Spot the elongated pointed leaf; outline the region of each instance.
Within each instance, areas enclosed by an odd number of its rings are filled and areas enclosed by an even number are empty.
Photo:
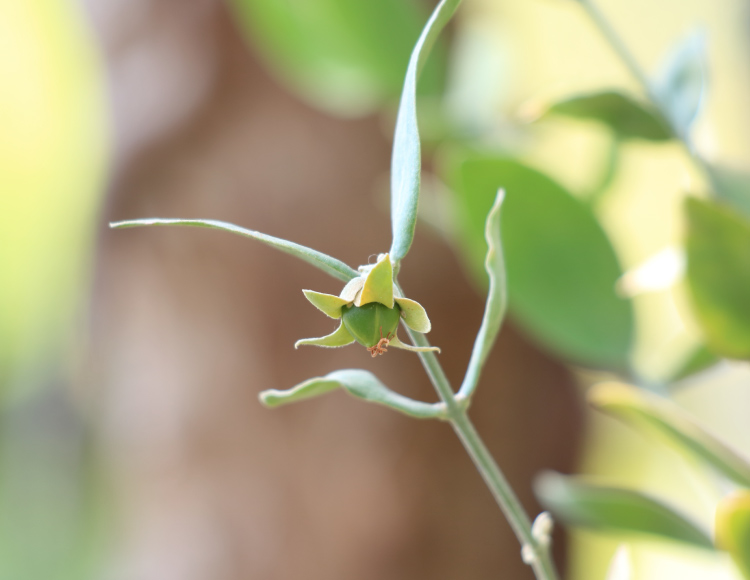
[[[731,358],[750,359],[750,220],[714,202],[690,198],[685,201],[688,221],[687,246],[687,278],[694,311],[704,333],[708,347],[718,354]]]
[[[625,139],[632,138],[659,141],[672,139],[672,133],[658,112],[652,109],[650,105],[638,101],[628,95],[615,91],[603,91],[574,96],[555,103],[547,109],[543,116],[558,115],[581,119],[597,121],[607,126],[619,137]]]
[[[149,218],[145,219],[129,220],[110,223],[111,228],[122,228],[146,226],[190,226],[217,229],[237,234],[254,239],[305,261],[332,276],[346,282],[358,276],[359,273],[340,261],[323,253],[289,241],[237,226],[226,222],[215,220],[204,220],[161,218]]]
[[[717,508],[715,529],[717,546],[730,554],[745,578],[750,580],[750,490],[740,490],[721,500]]]
[[[541,503],[554,514],[555,518],[570,525],[616,533],[641,533],[678,541],[705,548],[713,548],[713,543],[708,532],[677,511],[658,500],[633,490],[602,486],[585,482],[579,478],[568,477],[552,472],[546,472],[535,481],[535,492]]]
[[[347,301],[337,296],[317,292],[310,290],[303,290],[303,292],[308,301],[321,311],[331,318],[338,319],[342,317],[342,308],[347,305]]]
[[[678,447],[708,464],[724,476],[741,485],[750,487],[750,463],[715,437],[696,424],[678,407],[668,400],[621,383],[603,383],[589,390],[588,401],[592,406],[638,427],[646,427],[667,438]]]
[[[416,101],[417,80],[421,69],[438,35],[455,11],[461,0],[441,0],[430,17],[412,52],[405,79],[398,112],[394,138],[391,168],[391,211],[393,238],[390,255],[394,263],[400,262],[406,255],[412,243],[416,223],[421,174],[421,149],[417,118]]]
[[[401,310],[401,316],[408,327],[415,331],[422,333],[428,333],[431,329],[431,323],[424,308],[416,301],[405,298],[395,298],[395,301],[399,306]]]
[[[302,339],[296,342],[294,346],[297,348],[300,346],[316,346],[333,348],[346,346],[356,341],[355,339],[347,329],[343,323],[332,333],[321,338],[314,338]]]
[[[389,255],[385,254],[372,268],[367,274],[361,292],[355,301],[355,306],[361,306],[371,302],[378,302],[392,309],[394,304],[393,283],[393,270]]]
[[[418,346],[410,345],[403,343],[396,335],[390,342],[389,346],[400,349],[412,352],[419,353],[433,352],[440,353],[440,348],[433,346]]]
[[[544,346],[577,363],[597,367],[624,369],[628,367],[634,332],[634,319],[631,301],[618,296],[615,286],[622,273],[614,248],[590,207],[577,199],[560,185],[541,173],[514,160],[493,155],[458,150],[445,158],[444,174],[456,197],[456,214],[460,248],[470,271],[481,286],[486,287],[487,276],[484,266],[488,246],[484,236],[487,216],[500,186],[506,194],[501,217],[503,253],[506,267],[510,313],[523,329]]]
[[[287,391],[269,390],[261,392],[259,396],[261,401],[268,406],[277,406],[326,393],[337,388],[343,388],[350,394],[361,399],[388,407],[415,418],[425,419],[430,418],[445,418],[445,407],[442,403],[432,404],[415,401],[392,391],[385,386],[370,372],[357,369],[346,369],[332,372],[325,376],[308,380]]]
[[[701,31],[696,31],[676,45],[666,59],[653,83],[656,96],[675,129],[682,134],[687,133],[699,113],[705,97],[706,89],[706,43],[705,34]]]
[[[501,227],[500,222],[501,208],[505,195],[502,189],[497,192],[494,204],[487,216],[485,228],[485,239],[488,247],[485,263],[485,268],[489,277],[489,286],[485,309],[480,329],[476,337],[472,353],[463,383],[460,389],[459,394],[467,398],[471,397],[478,383],[486,359],[494,344],[501,327],[507,307],[507,290],[505,266],[501,241]]]

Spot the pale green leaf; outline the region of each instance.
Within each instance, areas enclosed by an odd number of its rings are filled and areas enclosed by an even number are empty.
[[[302,339],[297,341],[294,345],[296,349],[300,346],[316,346],[333,348],[346,346],[354,342],[354,338],[342,323],[334,332],[323,337],[317,338]]]
[[[686,200],[687,222],[687,279],[695,315],[703,331],[707,346],[716,353],[729,358],[750,359],[750,221],[740,214],[714,202],[690,198]]]
[[[378,261],[367,273],[362,289],[354,302],[356,306],[362,306],[371,302],[377,302],[386,306],[392,309],[394,304],[393,283],[393,270],[389,255],[385,253]]]
[[[396,393],[385,386],[371,372],[355,369],[346,369],[332,372],[324,377],[310,379],[287,391],[270,390],[264,391],[259,395],[261,401],[268,406],[276,406],[323,394],[337,388],[343,388],[350,394],[361,399],[388,407],[412,417],[421,419],[434,418],[444,419],[446,417],[444,403],[430,404],[413,400]]]
[[[719,548],[729,553],[745,578],[750,580],[750,490],[743,489],[737,491],[721,500],[717,508],[715,527],[716,543]]]
[[[155,218],[140,219],[120,221],[111,223],[110,228],[121,228],[145,226],[190,226],[217,229],[234,233],[254,239],[307,262],[333,277],[347,282],[360,274],[342,262],[323,253],[289,241],[237,226],[226,222],[215,220],[189,219]]]
[[[487,216],[485,227],[485,239],[488,247],[485,262],[485,268],[489,277],[489,286],[485,309],[480,329],[476,337],[468,367],[458,395],[468,398],[472,396],[477,385],[485,362],[494,344],[501,327],[507,307],[507,290],[505,266],[501,240],[501,207],[506,193],[501,188],[497,193],[494,203]]]
[[[666,58],[653,83],[654,93],[677,133],[685,135],[698,115],[705,99],[707,81],[706,64],[706,43],[705,34],[701,31],[696,31],[677,44]]]
[[[658,112],[652,109],[648,104],[640,102],[627,95],[617,91],[605,91],[578,95],[553,103],[542,116],[557,115],[581,119],[597,121],[607,126],[619,137],[625,139],[643,139],[655,141],[667,140],[672,138],[672,133]]]
[[[638,427],[645,427],[663,436],[683,450],[711,466],[721,474],[739,484],[750,487],[750,463],[725,444],[696,424],[678,407],[671,401],[621,383],[603,383],[591,389],[588,394],[588,402],[596,408]]]
[[[658,500],[633,490],[602,486],[584,481],[580,478],[568,477],[552,472],[546,472],[535,481],[535,492],[541,503],[554,514],[555,518],[569,525],[621,534],[641,533],[678,541],[705,548],[713,548],[713,543],[707,531],[673,508]]]
[[[286,390],[277,390],[273,389],[262,391],[259,395],[260,401],[266,406],[271,407],[275,407],[319,396],[339,388],[340,384],[336,381],[323,378],[314,378],[301,383],[290,389]]]
[[[338,319],[342,317],[342,309],[348,302],[340,297],[328,294],[316,292],[311,290],[303,290],[303,292],[308,301],[321,311],[331,318]]]
[[[416,301],[405,298],[395,298],[395,301],[399,306],[401,310],[401,316],[408,327],[417,332],[426,333],[431,330],[431,323],[424,308]]]
[[[394,263],[399,263],[408,252],[413,240],[417,217],[417,212],[421,174],[421,149],[417,118],[416,101],[417,80],[421,69],[438,35],[455,11],[461,0],[441,0],[433,12],[423,30],[412,52],[404,82],[396,123],[392,155],[391,172],[391,211],[393,238],[390,254]]]

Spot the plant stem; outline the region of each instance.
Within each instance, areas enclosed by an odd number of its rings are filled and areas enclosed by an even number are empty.
[[[535,556],[530,564],[538,580],[557,580],[558,576],[550,557],[548,548],[539,544],[532,534],[530,519],[512,488],[479,435],[468,416],[466,407],[458,402],[446,376],[434,352],[419,353],[420,359],[430,379],[441,399],[446,405],[450,423],[509,523],[522,546],[530,546]],[[407,331],[414,344],[418,346],[430,346],[427,340],[422,334],[411,331],[407,326]]]
[[[703,173],[715,192],[719,193],[718,185],[708,163],[696,151],[688,133],[672,121],[669,112],[665,110],[663,103],[654,90],[649,79],[625,43],[612,26],[604,15],[592,0],[577,0],[594,24],[632,75],[641,86],[648,99],[659,112],[674,136],[682,145],[688,155]]]

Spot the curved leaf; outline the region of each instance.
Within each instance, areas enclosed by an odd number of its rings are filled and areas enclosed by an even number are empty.
[[[321,293],[310,290],[303,290],[303,293],[307,300],[317,308],[331,318],[338,319],[342,317],[342,308],[347,305],[347,301],[337,296],[324,293]]]
[[[388,407],[412,417],[422,419],[435,418],[442,419],[446,417],[444,403],[430,404],[412,400],[390,390],[384,385],[370,372],[356,369],[346,369],[332,372],[324,377],[310,379],[286,391],[270,390],[261,392],[259,396],[262,403],[271,407],[294,402],[326,393],[337,388],[343,388],[350,394],[358,398]]]
[[[750,463],[722,442],[696,424],[678,407],[668,400],[635,388],[619,383],[603,383],[590,390],[587,397],[590,404],[600,410],[637,426],[646,426],[664,436],[684,450],[710,465],[720,473],[738,484],[750,487]]]
[[[413,240],[416,223],[421,174],[421,149],[417,118],[416,101],[417,78],[438,35],[455,11],[461,0],[441,0],[427,22],[412,52],[405,78],[395,128],[391,167],[391,213],[393,238],[390,254],[393,263],[397,264],[406,256]]]
[[[745,578],[750,579],[750,490],[739,490],[721,500],[717,508],[715,529],[717,546],[730,554]]]
[[[458,394],[468,399],[472,396],[480,377],[483,366],[500,330],[507,307],[507,290],[505,266],[501,241],[501,207],[506,193],[502,189],[497,192],[494,204],[487,216],[485,228],[485,238],[488,247],[485,262],[485,268],[489,277],[489,286],[485,309],[480,329],[476,337],[471,356],[464,379]]]
[[[416,301],[405,298],[395,298],[395,301],[401,310],[401,316],[408,327],[417,332],[424,333],[430,332],[431,328],[431,323],[424,308]]]
[[[122,228],[146,226],[192,226],[223,230],[254,239],[307,262],[335,278],[347,282],[354,278],[360,276],[358,272],[340,261],[323,253],[289,241],[237,226],[226,222],[215,220],[163,218],[147,218],[143,219],[129,220],[109,223],[111,228]]]
[[[688,198],[686,204],[688,226],[687,239],[687,279],[696,316],[704,333],[708,347],[718,354],[731,358],[750,359],[750,222],[738,214],[714,202]]]
[[[548,108],[543,116],[558,115],[582,119],[597,121],[607,126],[618,136],[625,139],[632,138],[659,141],[669,140],[673,137],[670,129],[658,112],[649,105],[638,101],[627,95],[617,91],[610,90],[574,96],[555,103]]]
[[[638,492],[631,490],[597,485],[585,482],[578,478],[568,477],[552,472],[546,472],[536,479],[534,488],[537,496],[542,504],[553,512],[556,518],[570,525],[618,533],[639,533],[653,535],[690,544],[704,548],[714,548],[709,533],[672,508],[660,501]]]
[[[364,284],[354,303],[357,306],[361,306],[371,302],[378,302],[390,308],[394,307],[393,280],[393,270],[389,255],[385,253],[378,261],[367,273],[364,282]]]
[[[316,346],[333,348],[346,346],[355,342],[355,338],[350,333],[342,322],[336,330],[332,333],[323,337],[317,338],[311,338],[298,340],[295,344],[295,349],[301,346]]]
[[[399,95],[411,48],[419,35],[424,18],[422,3],[412,0],[380,0],[374,1],[348,0],[232,0],[234,11],[248,39],[257,47],[260,54],[271,66],[274,73],[310,102],[330,112],[347,115],[360,115],[372,112],[376,108],[395,99]],[[436,92],[440,84],[442,68],[436,65],[426,72],[425,87],[430,92]]]
[[[686,134],[696,118],[704,101],[706,90],[706,43],[705,34],[701,31],[696,31],[677,44],[666,58],[653,83],[654,93],[677,133]]]
[[[488,246],[484,238],[485,221],[499,186],[506,191],[501,220],[503,250],[507,275],[510,311],[515,320],[542,344],[572,361],[592,366],[619,369],[627,368],[634,330],[634,320],[631,301],[616,295],[615,286],[622,272],[612,245],[590,208],[546,176],[514,160],[490,155],[460,152],[447,159],[446,179],[456,193],[458,226],[461,248],[470,269],[478,281],[487,284],[483,266]]]

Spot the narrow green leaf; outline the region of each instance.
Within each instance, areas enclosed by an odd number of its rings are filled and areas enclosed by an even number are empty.
[[[324,293],[321,293],[310,290],[303,290],[303,293],[309,302],[328,316],[334,319],[339,319],[342,315],[342,308],[348,304],[346,300],[336,296]]]
[[[711,350],[723,356],[739,359],[750,359],[750,222],[738,214],[714,202],[690,198],[686,200],[687,223],[687,280],[696,317],[704,333],[707,344]]]
[[[416,223],[421,174],[421,150],[417,119],[416,100],[417,78],[438,35],[455,11],[461,0],[441,0],[427,22],[412,52],[405,78],[396,123],[392,155],[391,172],[391,208],[393,240],[390,252],[391,258],[396,265],[406,256],[413,240]]]
[[[323,337],[317,338],[311,338],[298,340],[295,344],[295,349],[301,346],[316,346],[333,348],[346,346],[355,342],[355,339],[346,327],[342,322],[336,330],[332,333]]]
[[[670,140],[673,136],[670,129],[658,112],[649,105],[636,100],[630,96],[617,91],[610,90],[574,96],[556,103],[549,107],[542,116],[557,115],[589,120],[597,121],[607,126],[618,136],[623,139],[642,139],[656,141]]]
[[[705,97],[706,89],[706,43],[705,34],[698,30],[678,43],[666,58],[653,83],[654,92],[676,131],[683,134],[687,133],[699,113]]]
[[[480,153],[457,151],[445,157],[444,176],[456,196],[456,216],[460,247],[470,271],[479,284],[486,287],[487,280],[484,265],[488,246],[484,236],[486,219],[499,187],[506,191],[501,218],[502,242],[507,278],[510,313],[526,332],[543,345],[573,362],[590,366],[617,369],[627,369],[634,331],[634,319],[631,301],[617,295],[615,286],[622,273],[614,248],[590,207],[573,196],[561,186],[544,175],[514,160]]]
[[[534,490],[541,503],[554,514],[555,518],[570,525],[618,533],[641,533],[678,541],[705,548],[713,549],[713,543],[708,532],[677,511],[658,500],[633,490],[602,486],[586,482],[579,478],[569,477],[553,472],[546,472],[536,479]]]
[[[424,18],[424,5],[416,0],[232,0],[233,11],[249,41],[257,47],[260,57],[270,65],[274,74],[307,101],[329,112],[350,116],[371,113],[377,108],[394,100],[399,94],[411,49],[420,32]],[[423,89],[435,94],[440,86],[443,66],[432,66],[426,71]]]
[[[110,228],[121,228],[147,226],[189,226],[202,227],[223,230],[254,239],[307,262],[333,277],[346,282],[358,276],[358,272],[340,261],[323,253],[289,241],[237,226],[226,222],[214,220],[156,218],[129,220],[110,223]]]
[[[745,578],[750,580],[750,490],[739,490],[721,500],[717,508],[715,529],[716,543],[719,548],[729,553]]]
[[[412,400],[390,390],[384,385],[370,372],[356,369],[346,369],[332,372],[324,377],[314,378],[304,382],[287,391],[268,390],[262,392],[259,396],[262,403],[268,406],[276,406],[323,394],[337,388],[342,388],[355,397],[374,403],[388,407],[412,417],[422,419],[442,419],[446,418],[445,407],[442,403],[430,404]]]
[[[431,323],[424,308],[416,301],[405,298],[395,298],[395,301],[401,310],[401,316],[408,327],[417,332],[424,333],[430,332],[431,328]]]
[[[440,353],[441,351],[440,347],[430,346],[418,346],[406,344],[400,341],[401,340],[396,336],[390,340],[389,346],[411,352],[420,353],[433,352]]]
[[[620,383],[604,383],[592,388],[588,394],[588,402],[596,408],[617,418],[641,428],[645,427],[665,437],[681,449],[711,466],[722,475],[739,484],[750,487],[750,463],[725,444],[696,424],[682,410],[669,400]]]
[[[341,384],[334,380],[328,380],[325,378],[314,378],[301,383],[290,389],[286,390],[277,390],[273,389],[262,391],[259,396],[261,403],[268,407],[275,407],[319,396],[339,388]]]
[[[501,241],[501,207],[506,193],[501,188],[497,193],[494,204],[487,216],[485,228],[485,238],[488,248],[485,260],[485,268],[489,277],[489,287],[485,309],[480,329],[476,337],[472,353],[464,379],[458,394],[468,399],[473,395],[479,380],[486,359],[494,344],[501,327],[507,307],[507,288],[505,266]]]

